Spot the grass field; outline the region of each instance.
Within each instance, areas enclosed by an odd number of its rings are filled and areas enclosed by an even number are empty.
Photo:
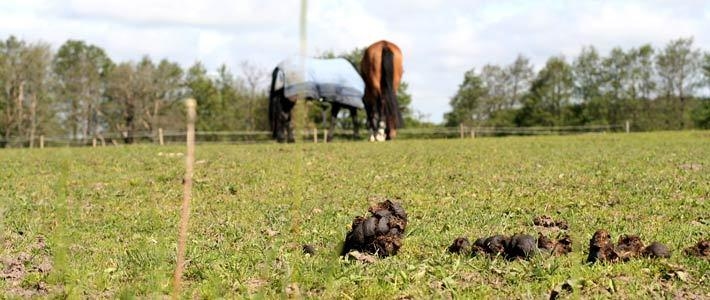
[[[523,137],[440,140],[405,140],[379,144],[366,143],[227,145],[199,145],[187,250],[184,296],[193,298],[243,297],[372,298],[545,298],[565,282],[573,288],[565,297],[604,298],[710,298],[710,260],[684,255],[682,249],[710,236],[710,132],[602,134],[556,137]],[[184,147],[139,145],[131,147],[0,150],[0,256],[6,276],[0,279],[0,297],[67,296],[71,298],[160,297],[170,294],[175,258],[179,210],[182,199],[181,175],[184,169]],[[535,256],[531,261],[510,261],[448,254],[445,249],[458,235],[473,238],[495,234],[538,233],[531,220],[542,213],[569,221],[574,252],[562,257]],[[409,224],[400,254],[369,264],[339,258],[339,248],[354,216],[366,214],[369,205],[386,198],[399,199],[409,214]],[[585,265],[589,237],[599,228],[606,228],[615,238],[624,233],[637,234],[647,243],[657,240],[670,246],[674,256],[665,260],[638,259],[626,263]],[[302,253],[301,244],[313,244],[317,252],[313,257]],[[22,262],[14,276],[7,275],[12,260]]]

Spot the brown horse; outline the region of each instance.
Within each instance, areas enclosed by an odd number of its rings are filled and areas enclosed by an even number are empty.
[[[403,126],[396,93],[399,87],[401,78],[403,72],[401,51],[397,45],[388,41],[382,40],[369,46],[365,51],[361,64],[361,73],[366,86],[363,100],[367,115],[367,124],[371,134],[370,141],[382,141],[396,138],[397,129]]]

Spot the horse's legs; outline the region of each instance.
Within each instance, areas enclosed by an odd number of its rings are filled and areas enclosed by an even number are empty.
[[[340,109],[341,109],[341,105],[337,103],[333,102],[332,101],[331,108],[330,121],[330,125],[328,133],[326,140],[327,142],[331,142],[333,139],[334,132],[338,114]]]
[[[376,141],[385,141],[386,139],[386,134],[385,132],[386,126],[384,118],[386,115],[384,109],[384,105],[382,97],[378,97],[376,102],[377,104],[377,132],[375,137]]]
[[[350,110],[350,114],[352,119],[354,134],[353,132],[353,137],[355,140],[359,140],[360,139],[359,132],[359,124],[357,116],[357,108],[355,107],[351,107]]]
[[[293,131],[292,116],[292,110],[295,104],[295,103],[284,97],[281,101],[281,105],[282,109],[279,115],[277,138],[277,141],[281,143],[286,142],[291,143],[295,142]]]
[[[366,100],[369,98],[365,98],[364,104],[365,102],[366,118],[366,126],[370,134],[369,139],[370,143],[375,141],[375,133],[376,129],[375,124],[376,124],[375,107]]]

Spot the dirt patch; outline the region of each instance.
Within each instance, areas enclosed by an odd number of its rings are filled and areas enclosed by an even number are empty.
[[[562,219],[555,220],[551,217],[546,215],[542,215],[534,218],[533,219],[533,223],[536,227],[537,226],[556,229],[567,230],[569,227],[568,222]]]
[[[691,256],[701,257],[706,259],[710,258],[710,241],[704,239],[699,241],[693,246],[686,248],[684,251],[685,254]]]
[[[341,255],[345,255],[350,251],[355,250],[384,257],[396,254],[402,245],[402,241],[407,225],[407,214],[401,205],[390,200],[386,200],[369,207],[370,217],[357,216],[352,222],[351,229],[347,234]]]
[[[698,171],[702,169],[702,164],[696,163],[688,163],[686,164],[681,164],[679,167],[684,170],[694,171]]]
[[[29,246],[28,252],[21,252],[10,257],[0,258],[0,262],[2,266],[0,273],[0,279],[5,281],[6,290],[4,291],[6,296],[10,296],[24,298],[31,298],[45,296],[50,292],[50,286],[44,280],[53,267],[51,257],[47,255],[47,246],[43,237],[38,237],[35,243]]]

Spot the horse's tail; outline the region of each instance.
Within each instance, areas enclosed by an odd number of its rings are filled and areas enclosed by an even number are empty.
[[[271,128],[272,134],[272,138],[276,138],[279,128],[279,116],[281,108],[281,98],[277,93],[275,89],[277,77],[278,77],[279,69],[277,66],[272,73],[272,77],[269,94],[269,123]]]
[[[385,109],[386,118],[388,127],[391,126],[396,129],[402,126],[402,119],[396,95],[396,91],[394,89],[394,54],[386,45],[382,49],[382,60],[380,84],[381,92],[381,97],[383,100],[383,105]]]

